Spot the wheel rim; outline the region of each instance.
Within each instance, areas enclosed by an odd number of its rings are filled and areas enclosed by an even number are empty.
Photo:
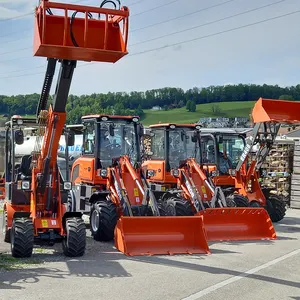
[[[11,250],[13,253],[14,247],[14,239],[15,235],[14,237],[15,233],[15,228],[14,223],[13,223],[11,231]]]
[[[92,229],[94,232],[98,231],[99,225],[99,213],[95,210],[94,210],[91,217],[91,225]]]
[[[2,229],[3,234],[7,233],[6,232],[7,224],[7,217],[6,210],[4,210],[3,213]]]
[[[168,205],[166,209],[167,215],[171,216],[175,216],[176,215],[176,211],[174,206],[172,205]]]

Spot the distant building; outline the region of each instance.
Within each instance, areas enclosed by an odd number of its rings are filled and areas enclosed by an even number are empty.
[[[163,109],[159,106],[153,106],[151,110],[161,110]]]

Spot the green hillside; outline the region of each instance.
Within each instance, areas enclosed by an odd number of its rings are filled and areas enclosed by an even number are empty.
[[[255,101],[245,101],[241,102],[231,102],[213,103],[219,107],[219,113],[212,113],[212,104],[201,104],[197,105],[196,112],[188,112],[185,107],[166,111],[162,111],[144,110],[145,116],[143,119],[143,124],[148,125],[161,122],[192,123],[196,122],[202,117],[249,117],[249,114],[254,105]]]

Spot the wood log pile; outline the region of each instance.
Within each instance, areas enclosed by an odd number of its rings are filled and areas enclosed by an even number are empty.
[[[281,141],[279,142],[275,142],[273,146],[262,167],[262,176],[261,187],[271,189],[271,193],[284,196],[288,205],[290,204],[291,188],[291,178],[293,171],[294,141]]]
[[[293,173],[291,179],[291,196],[290,207],[292,208],[296,208],[300,209],[300,141],[295,141],[294,155],[293,166]]]

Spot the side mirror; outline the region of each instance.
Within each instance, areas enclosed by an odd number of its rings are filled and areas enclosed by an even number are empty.
[[[114,128],[112,124],[110,124],[108,130],[109,128],[109,134],[110,136],[114,136]]]
[[[137,124],[137,132],[138,136],[142,137],[144,134],[143,126],[141,124]]]
[[[181,141],[184,141],[185,135],[184,131],[181,131]]]
[[[20,128],[19,130],[15,130],[14,135],[15,143],[18,145],[22,145],[24,142],[24,134],[22,130]]]
[[[193,134],[192,138],[191,136],[191,141],[194,143],[196,143],[198,139],[198,135],[197,131],[194,131]]]
[[[67,135],[67,145],[70,146],[74,146],[75,142],[75,133],[73,131],[69,131]]]

